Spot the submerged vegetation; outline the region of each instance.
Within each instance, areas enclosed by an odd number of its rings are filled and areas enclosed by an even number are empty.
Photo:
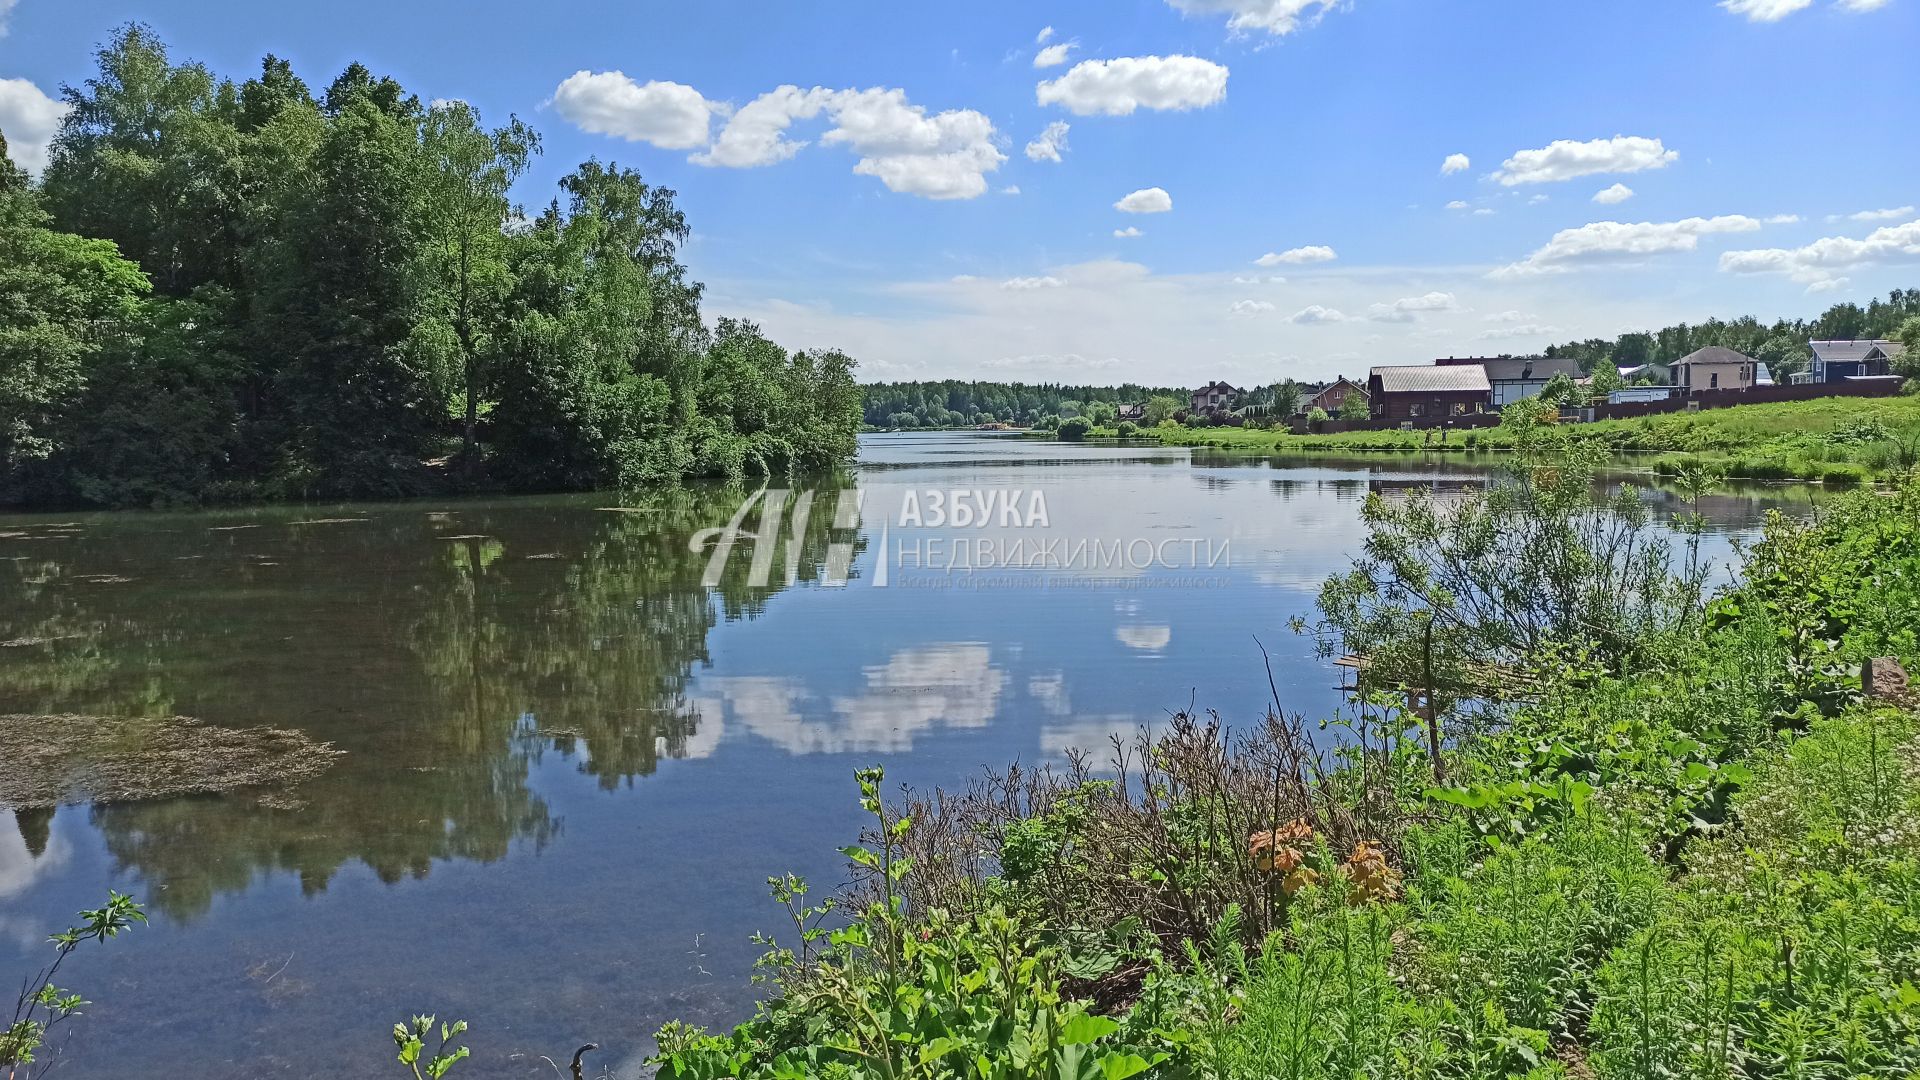
[[[424,101],[356,62],[317,95],[284,60],[268,55],[256,76],[239,82],[171,56],[149,29],[129,25],[99,52],[97,76],[65,91],[65,115],[37,183],[0,157],[0,504],[146,506],[272,498],[389,497],[448,490],[601,488],[689,476],[820,468],[850,457],[862,409],[851,358],[835,350],[787,352],[747,322],[702,320],[702,289],[678,258],[691,229],[672,192],[617,166],[589,160],[561,180],[559,198],[525,213],[510,200],[541,141],[517,118],[492,129],[463,101]]]
[[[43,809],[74,802],[122,802],[168,798],[248,788],[283,791],[325,773],[339,752],[297,730],[268,728],[232,729],[206,725],[185,717],[119,717],[63,715],[0,715],[0,744],[9,749],[0,766],[0,809]]]

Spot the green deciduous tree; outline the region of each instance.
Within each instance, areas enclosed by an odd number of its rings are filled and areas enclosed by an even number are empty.
[[[491,133],[482,128],[478,112],[458,100],[429,109],[421,129],[428,170],[424,206],[428,238],[422,286],[432,329],[447,328],[457,348],[458,392],[463,402],[463,459],[474,466],[477,449],[477,428],[482,398],[489,389],[490,367],[501,349],[511,285],[507,249],[515,215],[509,192],[539,148],[538,135],[516,118]]]

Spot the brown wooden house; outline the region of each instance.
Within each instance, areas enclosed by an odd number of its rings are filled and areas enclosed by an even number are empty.
[[[1411,421],[1417,425],[1443,423],[1447,418],[1484,413],[1489,409],[1491,397],[1491,386],[1484,367],[1477,365],[1437,365],[1433,366],[1384,366],[1371,369],[1368,390],[1373,418],[1377,420]]]

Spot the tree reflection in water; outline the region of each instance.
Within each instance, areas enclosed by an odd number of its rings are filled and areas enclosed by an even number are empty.
[[[530,769],[549,753],[565,754],[607,789],[653,773],[662,758],[682,757],[699,734],[700,712],[686,692],[693,666],[707,661],[707,635],[719,620],[756,617],[786,577],[753,587],[745,552],[729,561],[716,590],[700,584],[709,557],[688,547],[695,532],[726,524],[746,492],[734,486],[673,488],[608,509],[609,497],[309,510],[15,523],[0,531],[0,594],[21,598],[0,612],[7,664],[0,668],[0,713],[194,716],[213,724],[295,726],[348,752],[328,773],[296,790],[97,806],[90,813],[115,861],[143,877],[153,906],[178,918],[205,913],[219,892],[243,889],[263,871],[292,871],[311,894],[356,859],[388,883],[428,874],[435,860],[500,860],[515,841],[543,846],[561,825],[529,783]],[[799,582],[818,581],[832,538],[832,514],[813,514],[799,538],[783,527],[775,565],[797,558]],[[22,832],[44,849],[46,820],[21,821]],[[820,498],[849,485],[831,481]]]

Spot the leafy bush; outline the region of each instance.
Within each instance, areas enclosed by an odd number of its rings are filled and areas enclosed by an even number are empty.
[[[1062,441],[1073,442],[1082,441],[1091,429],[1089,421],[1081,417],[1070,417],[1060,422],[1057,429],[1057,435]]]
[[[1120,421],[1117,428],[1117,436],[1123,439],[1130,439],[1137,436],[1139,432],[1139,427],[1134,421]]]
[[[8,1076],[32,1076],[31,1066],[52,1029],[75,1016],[89,1003],[76,994],[56,986],[53,981],[63,963],[86,941],[108,942],[129,928],[147,921],[145,912],[131,897],[111,891],[104,907],[79,912],[80,923],[49,938],[56,951],[53,961],[40,971],[24,980],[9,1027],[0,1031],[0,1067],[6,1068]]]

